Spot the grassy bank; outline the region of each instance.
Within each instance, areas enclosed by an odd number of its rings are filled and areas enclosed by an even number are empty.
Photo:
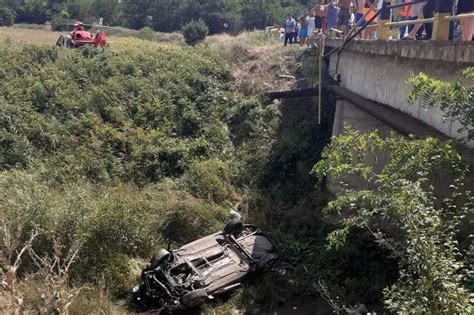
[[[2,297],[3,311],[26,310],[117,313],[120,309],[110,301],[122,298],[136,281],[140,270],[155,250],[169,241],[178,246],[222,227],[231,204],[241,203],[257,184],[261,182],[275,142],[280,119],[280,106],[261,99],[258,94],[266,87],[290,86],[295,83],[279,78],[282,64],[285,72],[294,72],[293,60],[298,50],[277,51],[273,42],[266,47],[255,47],[256,35],[246,34],[236,38],[210,38],[208,42],[196,48],[158,44],[126,38],[104,50],[65,50],[46,45],[38,45],[7,40],[0,45],[0,119],[1,126],[0,179],[1,239],[5,250],[1,259],[6,289]],[[249,67],[249,62],[258,67],[252,78],[244,77],[238,68]],[[42,36],[33,36],[33,42],[50,40],[51,34],[39,31]],[[249,90],[251,80],[268,83]],[[14,29],[29,34],[37,31]]]

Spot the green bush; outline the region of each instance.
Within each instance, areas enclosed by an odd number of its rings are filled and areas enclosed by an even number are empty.
[[[14,14],[12,10],[6,7],[0,7],[0,26],[12,26],[14,22],[14,18],[15,18]]]
[[[139,31],[138,38],[145,40],[152,41],[154,37],[154,32],[151,28],[147,27],[144,27]]]
[[[66,251],[77,244],[81,244],[79,259],[71,266],[70,277],[81,283],[95,283],[103,278],[114,293],[124,293],[136,279],[137,271],[135,257],[147,261],[157,249],[166,246],[166,239],[178,244],[182,244],[221,230],[227,217],[227,211],[223,208],[196,198],[184,192],[173,191],[171,187],[150,187],[140,189],[134,186],[104,187],[100,188],[87,182],[79,182],[63,185],[61,189],[44,182],[39,176],[20,171],[6,171],[0,173],[0,223],[0,246],[7,231],[21,239],[26,239],[33,229],[53,231],[59,235]],[[35,240],[33,247],[37,252],[52,255],[51,242],[46,238],[40,237]],[[25,260],[21,271],[31,273],[37,272],[35,265]]]
[[[467,167],[452,142],[444,143],[434,138],[412,139],[394,135],[384,139],[376,132],[361,134],[348,128],[345,134],[334,138],[322,155],[323,159],[315,166],[314,171],[319,177],[328,176],[334,183],[346,180],[349,175],[359,177],[361,189],[352,189],[347,185],[343,185],[336,199],[328,203],[327,212],[340,215],[341,227],[327,235],[330,245],[336,248],[342,247],[352,228],[364,228],[371,232],[379,245],[389,250],[397,258],[399,267],[399,276],[396,283],[384,289],[385,304],[390,311],[406,313],[456,314],[470,313],[469,292],[462,285],[463,276],[462,271],[465,258],[458,245],[457,234],[460,225],[469,213],[474,212],[473,201],[469,191],[464,193],[463,182]],[[436,198],[435,188],[431,185],[426,185],[430,178],[443,171],[456,177],[452,180],[444,180],[443,184],[451,190],[450,194],[441,201]],[[367,162],[367,158],[375,158],[386,155],[387,161],[379,171],[371,164]],[[391,223],[389,228],[382,228],[378,225],[381,220]],[[343,217],[341,213],[350,209],[352,215]],[[364,187],[377,187],[372,189]]]
[[[201,161],[193,163],[188,169],[184,178],[188,188],[193,195],[199,198],[203,198],[218,203],[222,203],[228,200],[233,190],[231,183],[230,172],[228,165],[221,161],[216,159]]]
[[[201,42],[205,39],[209,32],[209,30],[205,22],[201,19],[198,20],[194,20],[182,26],[182,30],[185,41],[187,44],[193,46]]]
[[[181,245],[207,235],[217,232],[223,228],[228,212],[223,208],[209,204],[203,201],[184,194],[179,194],[172,198],[168,197],[168,201],[162,211],[162,215],[159,228],[164,239],[172,242],[176,245]]]
[[[56,181],[65,182],[75,178],[86,178],[98,182],[111,182],[116,180],[133,181],[143,184],[158,181],[166,177],[180,177],[193,161],[221,156],[232,145],[224,123],[228,102],[230,74],[229,69],[213,55],[187,48],[165,48],[141,42],[132,42],[122,46],[116,45],[113,50],[92,50],[86,57],[79,51],[62,51],[46,46],[28,46],[19,51],[9,48],[0,48],[3,57],[0,61],[0,66],[4,74],[0,79],[0,123],[4,131],[0,151],[0,169],[10,169],[16,167],[34,167],[44,171],[44,176]]]
[[[55,15],[51,20],[51,30],[54,31],[63,32],[68,30],[68,20],[67,20],[61,16]]]

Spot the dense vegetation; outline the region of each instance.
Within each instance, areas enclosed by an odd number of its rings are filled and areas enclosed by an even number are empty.
[[[370,231],[380,246],[389,250],[398,261],[399,275],[398,282],[384,289],[384,296],[388,309],[393,312],[425,314],[457,314],[470,313],[469,292],[464,286],[472,280],[469,263],[471,252],[469,236],[458,234],[460,225],[465,221],[466,215],[472,215],[474,210],[474,199],[462,185],[467,169],[453,143],[444,143],[432,138],[416,140],[393,135],[384,139],[376,132],[361,135],[351,130],[346,130],[346,134],[335,138],[323,153],[323,159],[315,166],[314,171],[319,177],[328,176],[335,182],[344,181],[350,176],[357,176],[362,180],[364,188],[358,189],[343,185],[336,199],[329,203],[326,211],[343,217],[341,221],[342,226],[327,236],[331,246],[341,247],[352,228],[359,227]],[[440,198],[446,189],[448,197]],[[436,182],[434,174],[442,178]],[[378,158],[386,161],[379,165]]]
[[[45,312],[71,310],[81,314],[112,307],[102,292],[95,294],[93,288],[106,287],[108,293],[115,297],[122,297],[137,280],[137,273],[154,251],[170,241],[176,246],[222,228],[231,205],[242,201],[245,185],[261,181],[264,171],[256,163],[266,163],[279,121],[278,108],[253,96],[245,97],[233,83],[232,67],[242,62],[249,48],[244,35],[225,45],[219,43],[195,48],[161,46],[141,41],[130,41],[106,50],[61,50],[53,47],[29,45],[19,48],[6,44],[0,45],[0,132],[0,237],[2,241],[1,276],[6,285],[0,298],[4,310],[38,308]],[[272,56],[273,63],[279,60],[278,53]],[[101,298],[105,301],[82,302]],[[256,171],[249,177],[249,168]]]
[[[206,44],[193,47],[165,45],[136,40],[124,41],[106,50],[83,49],[74,51],[34,45],[15,47],[8,43],[0,45],[0,217],[1,270],[0,309],[6,313],[15,310],[85,314],[99,312],[115,314],[125,310],[110,301],[122,298],[137,280],[138,273],[155,250],[171,241],[175,247],[222,228],[232,204],[237,206],[247,220],[262,226],[280,250],[285,275],[265,275],[250,282],[224,305],[214,301],[210,313],[229,314],[233,305],[253,309],[320,295],[339,313],[362,302],[371,310],[390,310],[394,312],[468,313],[468,291],[473,291],[472,269],[474,249],[469,240],[469,227],[459,228],[473,208],[469,194],[462,187],[463,175],[468,171],[453,143],[442,143],[433,139],[418,140],[393,136],[385,139],[375,133],[362,135],[350,130],[330,143],[334,106],[326,106],[321,127],[316,124],[313,99],[296,99],[282,103],[261,99],[262,90],[294,86],[278,75],[283,74],[311,75],[314,58],[309,52],[297,57],[298,48],[279,49],[270,41],[262,48],[263,34],[251,33],[236,37],[218,36],[208,38]],[[327,176],[333,182],[345,181],[347,174],[361,177],[369,189],[352,190],[343,184],[335,200],[318,180]],[[428,186],[428,179],[440,177],[440,170],[452,174],[438,186]],[[389,162],[375,169],[363,162],[374,159]],[[449,192],[446,197],[436,199],[438,188]],[[312,80],[297,80],[302,87],[308,87]]]
[[[412,85],[408,100],[413,103],[421,99],[422,106],[439,106],[443,111],[448,119],[458,120],[462,124],[461,132],[465,132],[467,136],[465,140],[474,140],[474,68],[468,67],[459,72],[455,81],[444,81],[435,79],[423,73],[418,74],[409,79],[408,83]]]
[[[203,19],[208,26],[211,34],[223,32],[235,32],[245,29],[261,28],[276,23],[281,24],[286,14],[298,15],[303,13],[316,1],[304,0],[204,0],[199,1],[191,0],[125,0],[121,1],[113,0],[30,0],[18,5],[18,1],[9,0],[0,0],[0,25],[6,25],[2,16],[12,16],[17,23],[37,23],[41,24],[51,20],[56,22],[77,19],[92,23],[103,17],[108,25],[130,27],[138,30],[146,26],[161,32],[170,32],[180,30],[181,26],[193,20]]]

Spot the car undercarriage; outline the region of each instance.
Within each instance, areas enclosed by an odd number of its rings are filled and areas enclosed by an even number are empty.
[[[273,246],[264,234],[255,226],[235,223],[230,231],[219,232],[197,240],[171,252],[162,249],[157,252],[150,262],[150,266],[142,272],[141,282],[133,291],[131,295],[131,303],[137,306],[147,308],[160,308],[172,311],[196,306],[213,297],[233,290],[239,287],[242,280],[250,273],[270,267],[278,258],[278,254]]]

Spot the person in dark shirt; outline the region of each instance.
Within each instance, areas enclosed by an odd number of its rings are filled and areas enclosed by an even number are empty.
[[[351,5],[353,1],[354,0],[340,0],[339,3],[339,7],[340,7],[338,15],[337,25],[339,29],[340,30],[346,34],[349,28],[349,21],[351,16],[350,11]]]
[[[428,0],[425,5],[423,9],[423,14],[424,18],[432,18],[434,15],[435,8],[436,4],[436,0]],[[424,27],[426,35],[426,38],[423,39],[430,39],[432,38],[433,24],[431,23],[425,23]]]

